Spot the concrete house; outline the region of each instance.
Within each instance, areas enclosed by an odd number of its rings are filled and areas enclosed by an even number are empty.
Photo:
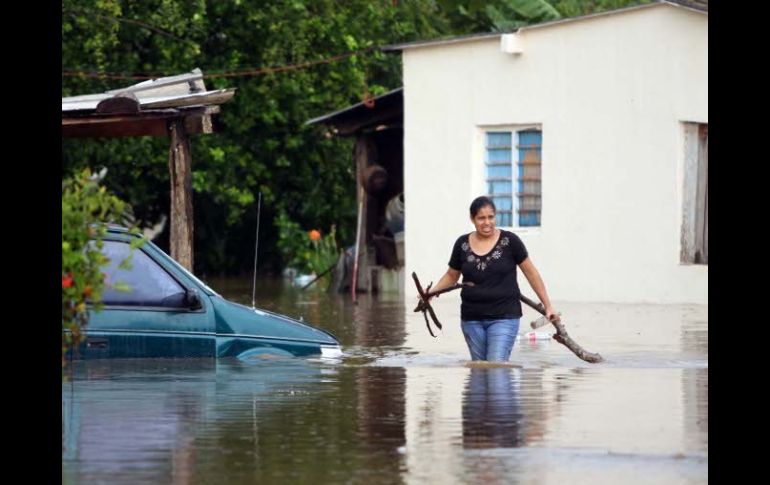
[[[707,304],[708,300],[708,18],[707,2],[661,2],[525,27],[508,34],[490,34],[389,46],[385,49],[403,53],[403,181],[405,206],[404,237],[405,278],[415,270],[423,281],[436,280],[445,271],[455,237],[474,230],[468,218],[468,205],[477,195],[491,195],[498,205],[498,225],[520,235],[555,300]],[[519,279],[525,293],[533,295],[523,277]]]

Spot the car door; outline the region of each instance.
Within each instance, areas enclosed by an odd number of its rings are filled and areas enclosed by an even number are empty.
[[[104,240],[102,251],[111,260],[104,271],[106,283],[102,298],[104,306],[101,311],[90,311],[89,323],[86,328],[85,358],[174,357],[194,357],[215,356],[215,342],[213,309],[206,294],[198,293],[199,304],[196,309],[189,302],[188,294],[191,290],[199,291],[187,283],[183,283],[163,267],[163,261],[141,248],[131,251],[129,242],[124,240]],[[120,264],[130,255],[129,265]]]

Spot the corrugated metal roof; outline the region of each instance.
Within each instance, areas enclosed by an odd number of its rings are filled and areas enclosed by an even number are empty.
[[[339,136],[352,136],[363,131],[371,129],[378,131],[399,127],[403,125],[403,88],[401,87],[371,99],[366,102],[361,102],[345,108],[306,121],[305,125],[314,125],[323,124],[330,128],[329,132]]]
[[[85,114],[96,110],[101,101],[124,95],[134,96],[138,102],[140,110],[145,109],[177,108],[192,106],[203,106],[223,103],[232,98],[235,92],[235,88],[206,91],[202,79],[203,75],[200,69],[196,68],[189,73],[149,80],[124,88],[107,91],[103,93],[89,94],[62,98],[62,113],[75,114]]]
[[[484,40],[501,36],[505,33],[519,32],[569,23],[595,18],[624,13],[631,11],[652,8],[664,5],[676,8],[684,8],[708,15],[708,0],[660,0],[655,2],[596,13],[525,26],[511,32],[486,33],[431,40],[419,41],[383,46],[381,50],[387,52],[400,51],[417,48]]]
[[[159,96],[145,96],[137,95],[140,109],[152,109],[178,107],[193,106],[201,106],[213,104],[220,104],[229,100],[234,94],[235,88],[224,89],[181,95]],[[110,95],[91,95],[89,99],[82,100],[72,99],[78,97],[62,98],[62,112],[82,112],[95,111],[99,103],[104,100],[115,97]]]
[[[370,110],[371,108],[366,107],[362,101],[358,103],[347,107],[306,121],[305,124],[308,125],[325,122],[332,121],[336,118],[339,118],[360,110]],[[382,95],[373,98],[375,103],[375,107],[379,106],[380,102],[388,100],[392,98],[400,97],[404,87],[400,87]]]

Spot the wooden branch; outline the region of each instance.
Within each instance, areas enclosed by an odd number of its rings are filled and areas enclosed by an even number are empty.
[[[426,290],[425,297],[429,299],[435,296],[458,289],[465,287],[470,287],[475,285],[471,282],[466,283],[457,283],[448,287],[433,292]],[[423,299],[418,304],[414,311],[415,312],[424,311],[422,310],[426,308]]]
[[[424,315],[426,311],[429,312],[434,322],[439,329],[442,329],[442,325],[438,320],[428,300],[429,299],[427,296],[429,292],[432,285],[432,281],[428,286],[427,289],[423,289],[423,288],[415,272],[413,272],[412,275],[414,281],[421,299],[421,304],[413,311],[417,312],[422,311]],[[426,325],[428,322],[426,316]]]
[[[440,290],[432,291],[433,292],[428,291],[426,295],[427,297],[431,298],[438,295],[458,289],[466,287],[471,287],[475,284],[471,282],[466,283],[455,283],[455,284]]]
[[[550,322],[556,327],[557,332],[553,337],[556,341],[564,345],[577,356],[584,361],[591,363],[596,363],[604,361],[600,354],[588,352],[575,342],[568,334],[565,328],[559,320]],[[542,304],[537,303],[521,294],[519,299],[538,312],[545,316],[546,314]]]
[[[426,296],[430,290],[432,283],[428,285],[427,289],[424,290],[415,272],[412,272],[412,276],[421,299],[420,303],[414,311],[417,312],[422,312],[425,320],[426,325],[432,337],[436,338],[435,334],[432,331],[427,316],[428,311],[434,323],[439,329],[442,329],[442,325],[438,320]]]

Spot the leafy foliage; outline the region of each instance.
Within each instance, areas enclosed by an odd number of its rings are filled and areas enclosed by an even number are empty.
[[[95,312],[102,309],[102,295],[105,285],[102,269],[109,261],[101,251],[103,244],[102,239],[107,231],[107,223],[114,223],[123,226],[129,227],[133,220],[131,207],[107,191],[100,183],[105,171],[99,174],[92,174],[90,169],[86,168],[75,176],[64,181],[62,185],[62,329],[63,333],[62,350],[62,366],[67,349],[78,345],[82,337],[82,332],[88,321],[88,303]],[[143,238],[136,238],[132,244],[134,248],[142,244]],[[125,260],[122,265],[129,264]]]

